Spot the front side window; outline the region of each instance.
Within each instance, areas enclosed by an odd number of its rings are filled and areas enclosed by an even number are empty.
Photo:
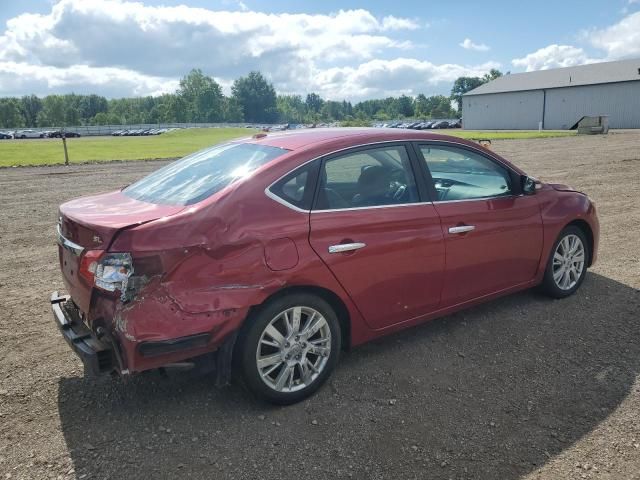
[[[465,149],[451,147],[429,146],[421,146],[420,150],[432,177],[438,201],[477,199],[510,195],[512,192],[509,172],[505,168],[481,155]]]
[[[123,193],[132,198],[151,203],[177,205],[189,205],[199,202],[221,190],[233,182],[246,176],[275,158],[285,154],[288,150],[270,146],[244,143],[235,143],[217,146],[198,152],[165,166],[124,189]]]
[[[406,149],[402,146],[392,146],[367,149],[345,154],[325,161],[320,172],[320,184],[315,208],[318,210],[368,207],[419,202],[417,190]]]

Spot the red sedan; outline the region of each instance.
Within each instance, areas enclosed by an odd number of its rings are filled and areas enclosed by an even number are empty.
[[[55,319],[67,341],[83,361],[87,374],[116,373],[127,375],[155,368],[189,364],[216,370],[217,384],[227,383],[234,365],[252,392],[267,400],[284,404],[299,401],[319,388],[337,364],[340,350],[506,294],[537,286],[556,299],[575,293],[596,258],[599,227],[594,203],[584,194],[563,185],[541,183],[486,148],[458,138],[413,131],[374,129],[330,129],[266,134],[209,148],[166,166],[122,190],[73,200],[60,206],[58,234],[60,264],[68,295],[53,294],[51,301]]]

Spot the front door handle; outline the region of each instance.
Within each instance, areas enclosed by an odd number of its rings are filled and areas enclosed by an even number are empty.
[[[461,225],[459,226],[451,227],[450,226],[448,230],[449,234],[459,234],[469,232],[474,230],[476,226],[470,225]]]
[[[354,243],[348,243],[333,245],[328,247],[328,251],[330,254],[348,252],[357,250],[365,247],[367,244],[360,242],[356,242]]]

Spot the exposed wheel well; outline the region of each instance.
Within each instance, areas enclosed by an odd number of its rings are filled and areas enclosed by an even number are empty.
[[[295,293],[306,293],[316,295],[326,301],[335,311],[341,327],[342,345],[342,349],[348,349],[351,343],[351,321],[347,307],[341,299],[333,292],[325,288],[314,286],[291,286],[280,290],[268,297],[262,304],[251,307],[247,319],[249,320],[265,304],[278,298]]]
[[[586,221],[578,219],[571,222],[566,226],[575,226],[581,230],[584,234],[589,244],[589,256],[587,264],[589,268],[592,264],[593,252],[594,242],[593,233],[590,226]]]

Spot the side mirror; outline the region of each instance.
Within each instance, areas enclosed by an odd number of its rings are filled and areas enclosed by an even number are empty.
[[[541,185],[540,181],[532,177],[525,175],[521,176],[521,185],[523,194],[530,195],[534,194],[539,189]]]

